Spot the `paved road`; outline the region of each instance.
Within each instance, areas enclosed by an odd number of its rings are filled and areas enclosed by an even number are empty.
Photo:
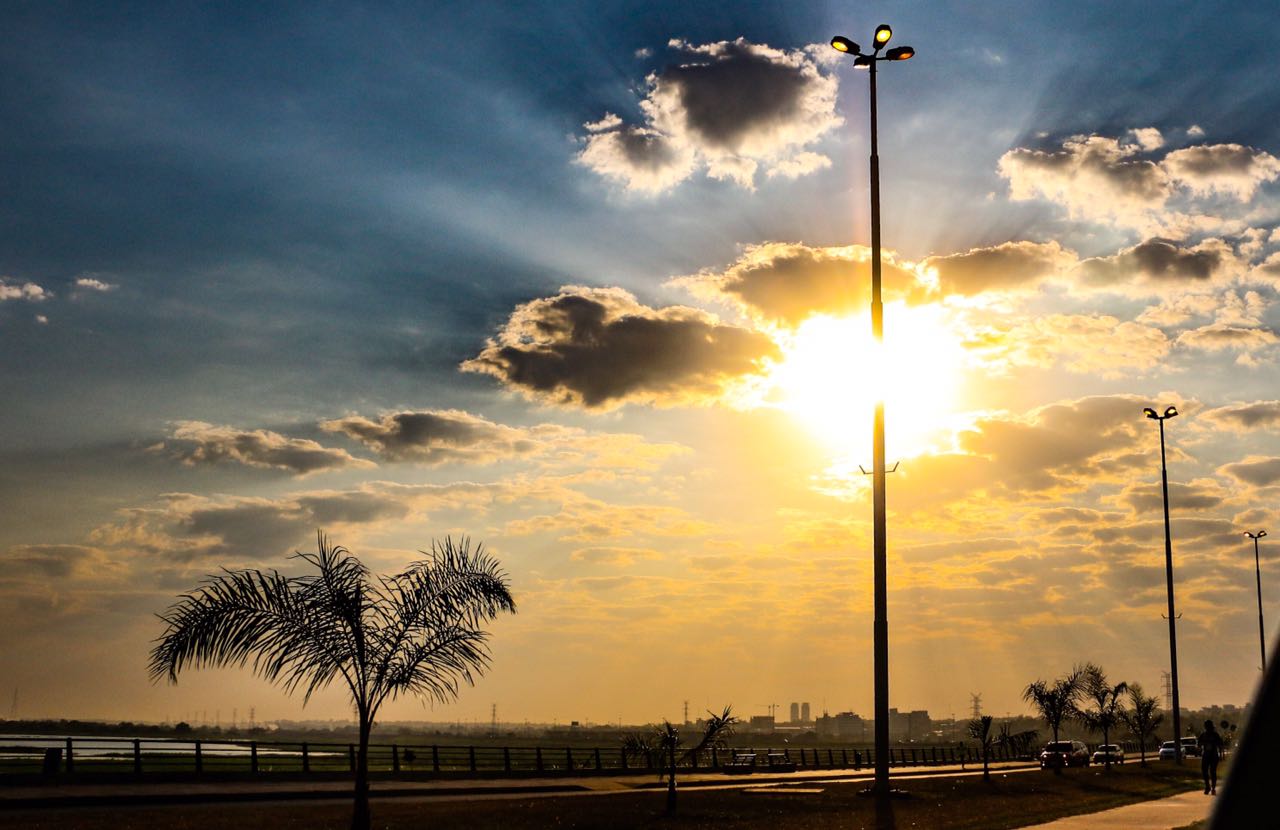
[[[1197,790],[1168,798],[1139,803],[1090,814],[1078,815],[1031,827],[1023,830],[1097,830],[1101,828],[1122,828],[1126,830],[1167,830],[1183,827],[1195,821],[1208,817],[1214,799]]]

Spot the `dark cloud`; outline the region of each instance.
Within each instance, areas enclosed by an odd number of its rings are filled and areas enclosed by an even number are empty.
[[[657,309],[639,304],[632,295],[621,289],[566,287],[555,297],[533,300],[517,308],[495,338],[490,339],[480,354],[462,364],[462,370],[490,374],[529,397],[543,401],[602,410],[628,402],[643,402],[667,405],[715,402],[736,380],[759,372],[766,361],[780,357],[778,345],[761,333],[719,322],[714,316],[692,308],[672,306]]]
[[[796,243],[766,243],[748,248],[735,263],[723,272],[708,272],[672,281],[702,298],[727,302],[758,319],[793,328],[813,314],[847,315],[865,311],[870,303],[870,249],[860,246],[818,248]],[[882,272],[883,288],[886,299],[920,299],[928,289],[905,264],[899,264],[890,253],[883,256]]]
[[[164,444],[187,465],[213,464],[230,461],[252,467],[285,470],[299,476],[336,469],[375,467],[371,461],[353,457],[343,449],[327,448],[312,440],[286,437],[268,430],[247,430],[192,421],[176,423],[171,439]]]
[[[1262,183],[1274,181],[1280,176],[1280,159],[1266,152],[1238,144],[1215,144],[1194,146],[1172,151],[1165,158],[1163,163],[1171,178],[1196,191],[1206,194],[1219,193],[1232,196],[1242,202],[1248,202]]]
[[[1178,344],[1199,350],[1213,352],[1227,350],[1240,351],[1244,357],[1254,350],[1265,348],[1280,342],[1280,338],[1268,328],[1239,326],[1222,323],[1215,323],[1181,333],[1177,339]]]
[[[450,463],[488,464],[504,458],[531,454],[541,448],[540,442],[533,432],[498,424],[460,410],[428,410],[385,413],[377,421],[361,416],[350,416],[321,423],[321,427],[327,431],[343,433],[365,444],[385,459],[396,461],[414,461],[431,465]]]
[[[1080,265],[1079,272],[1084,281],[1096,285],[1113,285],[1119,283],[1145,282],[1150,284],[1207,281],[1213,278],[1229,257],[1228,247],[1219,240],[1208,240],[1188,248],[1171,239],[1152,238],[1112,256],[1086,259]]]
[[[1214,482],[1199,481],[1188,484],[1172,481],[1168,486],[1170,509],[1181,511],[1208,510],[1219,507],[1224,503],[1226,495]],[[1160,510],[1163,506],[1163,491],[1161,485],[1153,483],[1129,485],[1118,498],[1119,503],[1126,505],[1135,514]]]
[[[987,291],[1015,290],[1032,288],[1043,279],[1054,276],[1077,262],[1075,254],[1062,248],[1056,241],[1037,243],[1026,241],[1011,241],[997,246],[971,249],[966,252],[926,258],[922,263],[925,267],[936,269],[942,295],[972,295]]]
[[[1261,427],[1266,428],[1280,425],[1280,401],[1257,401],[1248,403],[1233,404],[1208,410],[1202,413],[1201,417],[1229,429],[1238,430],[1247,430]]]
[[[0,564],[6,577],[49,579],[64,579],[74,576],[95,575],[99,577],[103,576],[103,567],[107,565],[107,558],[99,548],[80,545],[48,544],[24,544],[10,547],[0,555]]]
[[[741,39],[696,45],[673,39],[669,46],[683,54],[685,61],[647,76],[648,92],[639,106],[644,115],[645,125],[628,125],[613,113],[585,126],[587,133],[579,161],[597,173],[621,182],[633,191],[660,192],[687,178],[700,165],[712,177],[752,187],[761,164],[768,175],[795,177],[830,165],[829,158],[802,149],[842,122],[834,112],[837,82],[802,51],[783,51]]]
[[[1218,472],[1232,477],[1244,483],[1260,487],[1268,486],[1280,482],[1280,457],[1251,456],[1241,461],[1227,464],[1219,468]]]

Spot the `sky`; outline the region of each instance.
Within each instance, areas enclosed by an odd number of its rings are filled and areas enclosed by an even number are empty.
[[[743,716],[806,700],[818,711],[871,713],[870,454],[872,402],[886,399],[888,454],[891,706],[950,717],[981,692],[988,713],[1025,712],[1020,690],[1087,660],[1158,695],[1168,655],[1158,428],[1142,407],[1179,408],[1166,424],[1182,704],[1245,703],[1260,673],[1252,531],[1275,526],[1280,485],[1280,123],[1272,47],[1280,26],[1269,3],[1033,2],[729,3],[9,3],[0,14],[0,668],[17,716],[177,719],[255,709],[258,719],[347,716],[336,688],[303,704],[241,670],[187,672],[175,686],[148,681],[146,657],[166,606],[219,568],[277,568],[294,575],[321,529],[381,572],[396,572],[447,535],[480,541],[506,568],[519,612],[492,625],[492,669],[450,705],[398,700],[382,713],[397,719],[542,721],[643,722],[730,704]],[[886,343],[869,338],[868,77],[827,44],[838,33],[865,44],[882,21],[917,55],[878,74]],[[1280,617],[1280,567],[1264,538],[1260,569],[1269,640]]]

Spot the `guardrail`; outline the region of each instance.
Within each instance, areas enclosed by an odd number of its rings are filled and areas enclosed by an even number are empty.
[[[187,775],[350,774],[356,765],[356,743],[175,739],[30,736],[5,740],[0,746],[0,779],[37,775],[86,777],[102,773],[145,775],[170,773]],[[559,775],[573,773],[619,774],[657,771],[662,759],[628,757],[619,746],[597,747],[540,746],[520,747],[404,743],[369,745],[370,773],[407,776]],[[679,764],[682,770],[717,770],[737,753],[755,753],[760,759],[778,753],[801,769],[858,769],[875,765],[874,751],[864,746],[808,748],[800,747],[739,746],[705,751]],[[971,746],[916,746],[892,748],[890,755],[891,766],[925,766],[981,762],[981,753]],[[996,747],[991,760],[1015,760],[1005,747]]]

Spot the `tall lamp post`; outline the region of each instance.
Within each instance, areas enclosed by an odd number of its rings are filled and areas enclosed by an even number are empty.
[[[889,793],[889,752],[887,573],[886,488],[884,412],[883,394],[878,394],[876,402],[873,431],[873,503],[874,519],[873,542],[874,617],[873,640],[874,662],[874,694],[875,792],[883,796]],[[872,262],[871,315],[872,332],[877,344],[883,344],[883,308],[881,290],[879,167],[877,127],[876,73],[878,62],[908,60],[915,54],[910,46],[900,46],[880,53],[892,36],[891,27],[882,23],[874,32],[872,53],[864,54],[856,43],[843,36],[835,36],[830,43],[836,50],[853,56],[855,67],[868,69],[870,73],[870,182]]]
[[[1177,416],[1176,406],[1168,406],[1162,416],[1151,408],[1144,408],[1145,415],[1159,423],[1160,433],[1162,484],[1164,514],[1165,548],[1171,674],[1175,761],[1180,764],[1182,759],[1179,692],[1177,660],[1175,610],[1173,580],[1173,568],[1169,511],[1169,503],[1164,430],[1164,420]]]
[[[1245,531],[1245,535],[1253,540],[1255,555],[1255,571],[1257,583],[1258,609],[1261,665],[1261,670],[1265,675],[1266,669],[1265,636],[1264,630],[1262,598],[1261,590],[1258,540],[1267,535],[1267,530],[1261,530],[1255,533]]]

